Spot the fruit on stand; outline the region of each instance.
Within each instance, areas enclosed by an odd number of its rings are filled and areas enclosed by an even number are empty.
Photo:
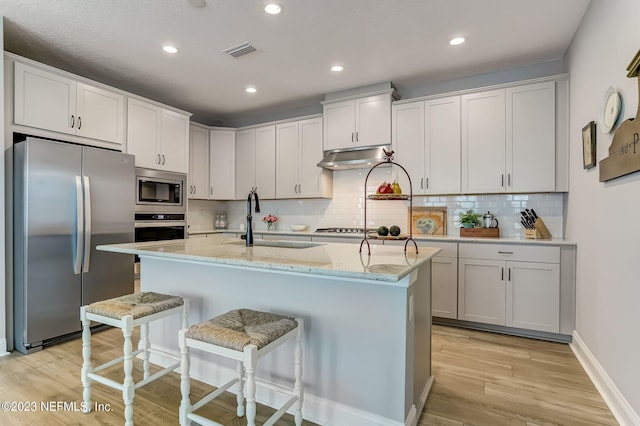
[[[386,182],[383,182],[378,188],[376,192],[378,194],[393,194],[394,192],[393,188],[391,184]]]
[[[379,226],[377,230],[377,234],[381,236],[387,236],[389,233],[389,229],[385,226]]]
[[[389,234],[392,236],[399,236],[401,232],[400,226],[394,225],[389,228]]]
[[[393,194],[402,194],[402,190],[400,186],[397,181],[394,181],[391,186],[392,186],[393,192]]]

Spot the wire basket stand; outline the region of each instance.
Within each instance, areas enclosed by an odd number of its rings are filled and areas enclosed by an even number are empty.
[[[367,186],[369,177],[371,174],[377,167],[390,164],[399,167],[405,174],[409,183],[409,194],[389,194],[386,198],[383,193],[381,198],[376,199],[397,200],[409,200],[409,218],[412,218],[412,182],[409,174],[403,166],[393,161],[394,157],[393,158],[394,151],[390,151],[384,150],[384,160],[374,165],[369,171],[365,179],[364,190],[364,235],[360,245],[359,252],[362,253],[363,247],[366,242],[367,254],[370,255],[371,251],[367,229],[367,201],[369,197],[367,194]],[[416,254],[418,253],[418,247],[416,242],[412,236],[412,228],[410,225],[409,229],[409,233],[404,245],[404,250],[406,253],[408,244],[410,241],[415,246]],[[375,196],[380,198],[380,195]]]

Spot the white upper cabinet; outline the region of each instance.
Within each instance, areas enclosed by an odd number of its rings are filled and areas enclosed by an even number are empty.
[[[388,93],[335,102],[325,102],[323,106],[324,128],[324,150],[351,148],[360,146],[387,145],[391,143],[391,107],[392,93]]]
[[[124,110],[124,96],[115,92],[75,81],[69,78],[16,62],[14,82],[14,124],[32,127],[99,140],[122,145],[124,140],[125,115]]]
[[[165,109],[153,104],[129,97],[128,102],[127,140],[127,152],[136,156],[136,166],[182,173],[188,173],[189,161],[188,151],[189,145],[189,119],[187,115]]]
[[[461,96],[461,105],[462,125],[461,129],[462,151],[462,193],[487,193],[506,192],[505,162],[506,149],[505,144],[506,137],[505,98],[504,89],[469,94]]]
[[[299,122],[294,122],[279,124],[276,127],[276,198],[298,198],[299,176],[300,158],[299,135]]]
[[[394,152],[394,160],[405,168],[412,181],[413,189],[413,195],[426,194],[424,182],[427,173],[426,169],[425,140],[425,125],[424,102],[420,102],[406,103],[393,106],[393,139],[392,143]],[[397,176],[404,193],[409,193],[410,188],[404,173],[398,172]]]
[[[460,126],[461,120],[460,99],[459,95],[445,98],[427,101],[425,103],[425,125],[426,167],[428,171],[425,181],[425,186],[428,194],[456,194],[460,192],[461,167],[460,162],[461,145],[460,138]]]
[[[235,197],[235,156],[236,134],[235,130],[214,129],[210,131],[209,144],[209,199],[222,200],[233,200]]]
[[[248,195],[252,188],[256,187],[259,197],[265,199],[275,199],[275,125],[260,127],[238,131],[236,137],[235,179],[236,199],[245,199]]]
[[[189,137],[190,141],[189,146],[189,170],[188,179],[189,183],[187,192],[190,199],[209,199],[209,130],[200,126],[190,125]]]
[[[509,192],[546,192],[555,190],[555,157],[556,143],[555,136],[556,132],[555,121],[555,81],[516,87],[506,89],[506,121],[507,125],[506,140],[506,160],[507,183]]]
[[[276,127],[276,198],[305,198],[330,197],[332,193],[332,172],[318,167],[317,163],[322,157],[322,117],[279,124]]]
[[[397,162],[406,168],[412,180],[414,194],[455,194],[460,192],[460,96],[455,96],[440,99],[403,104],[393,106],[393,143],[394,155]],[[404,191],[408,193],[409,187],[402,173],[398,173],[399,182]]]
[[[555,191],[556,145],[555,82],[545,82],[470,94],[462,96],[462,193],[535,192]]]

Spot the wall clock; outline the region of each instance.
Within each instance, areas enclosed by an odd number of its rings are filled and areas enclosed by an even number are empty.
[[[609,133],[613,128],[618,118],[620,111],[621,103],[619,94],[613,87],[609,87],[604,97],[599,119],[600,128],[605,133]]]

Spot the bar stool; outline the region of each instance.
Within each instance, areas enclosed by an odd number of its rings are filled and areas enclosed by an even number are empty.
[[[246,369],[246,414],[248,426],[255,426],[256,407],[255,396],[256,391],[255,372],[258,360],[292,338],[296,338],[294,368],[295,380],[292,396],[285,404],[264,423],[265,426],[273,425],[295,402],[295,425],[300,426],[302,422],[303,389],[302,382],[302,343],[303,321],[292,317],[245,309],[231,311],[209,320],[179,331],[179,344],[181,355],[181,393],[182,397],[179,413],[181,426],[188,426],[192,420],[204,425],[218,425],[222,424],[192,413],[222,394],[235,383],[240,384],[237,396],[237,414],[240,418],[245,414],[243,386],[243,368]],[[199,401],[192,405],[190,399],[189,348],[195,348],[206,352],[237,360],[238,376],[205,396]]]
[[[150,322],[173,315],[182,314],[182,328],[187,327],[188,300],[181,297],[150,292],[131,294],[90,304],[81,307],[80,314],[83,327],[82,336],[82,346],[83,364],[81,372],[81,378],[83,386],[84,413],[91,412],[91,383],[95,381],[115,389],[122,391],[125,408],[124,413],[126,426],[133,426],[133,402],[135,395],[135,390],[169,373],[180,365],[179,358],[172,354],[151,348],[148,331]],[[90,329],[91,321],[97,322],[120,328],[124,337],[123,355],[113,360],[94,368],[91,364],[91,333]],[[149,356],[152,352],[173,358],[179,361],[150,376],[149,368]],[[124,383],[119,383],[96,373],[123,361],[124,373]],[[143,353],[143,379],[135,384],[132,376],[133,362],[132,357]],[[132,343],[131,338],[133,330],[136,326],[140,326],[140,339],[137,351],[132,351]]]

